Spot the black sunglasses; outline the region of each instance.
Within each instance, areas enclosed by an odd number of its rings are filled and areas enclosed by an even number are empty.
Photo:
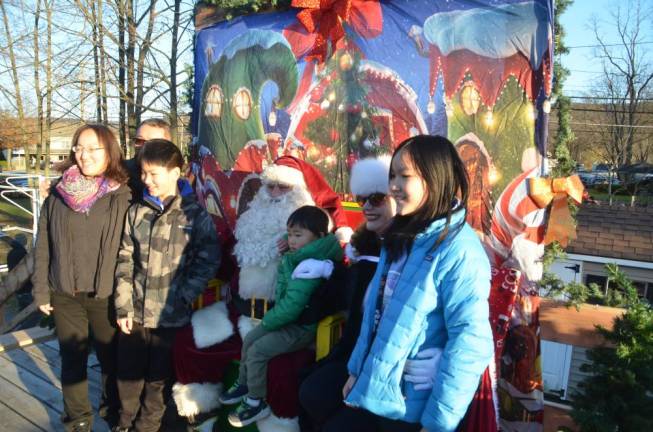
[[[366,202],[369,202],[370,206],[377,207],[383,204],[387,196],[386,194],[380,193],[375,193],[365,196],[356,196],[356,201],[359,206],[362,207],[364,206]]]

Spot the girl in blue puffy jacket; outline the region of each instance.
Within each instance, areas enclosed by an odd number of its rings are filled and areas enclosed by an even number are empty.
[[[482,373],[489,364],[493,355],[492,335],[488,317],[489,313],[490,266],[482,245],[474,232],[465,222],[465,206],[468,195],[468,183],[465,168],[454,147],[446,138],[435,136],[416,136],[404,141],[393,153],[390,172],[390,193],[397,203],[397,214],[385,235],[379,264],[364,301],[364,314],[360,335],[348,364],[349,378],[343,389],[344,402],[352,409],[346,415],[331,419],[324,430],[349,430],[426,431],[441,432],[454,431],[462,420],[476,390]],[[434,372],[432,388],[425,390],[402,378],[405,362],[416,358],[417,353],[430,348],[439,348],[443,350],[439,368]]]

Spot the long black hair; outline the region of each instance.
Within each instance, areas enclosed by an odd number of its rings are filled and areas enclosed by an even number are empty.
[[[395,175],[392,168],[394,160],[404,154],[409,157],[415,170],[424,183],[426,194],[422,205],[409,215],[396,215],[384,236],[384,246],[388,252],[388,260],[393,261],[409,251],[417,234],[423,231],[435,220],[446,218],[445,227],[433,247],[439,245],[449,234],[451,218],[454,212],[465,211],[469,191],[468,180],[466,170],[454,146],[448,139],[441,136],[418,135],[402,142],[396,149],[392,157],[389,177],[391,182]],[[454,235],[461,229],[465,220],[455,227]],[[392,194],[392,182],[390,191]]]

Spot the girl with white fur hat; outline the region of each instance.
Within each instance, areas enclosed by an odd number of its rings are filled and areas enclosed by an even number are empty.
[[[362,159],[353,166],[350,177],[350,189],[362,209],[365,221],[356,231],[347,247],[347,255],[352,265],[343,271],[347,273],[344,278],[335,275],[325,284],[333,283],[329,288],[335,291],[345,291],[341,294],[348,299],[349,312],[347,322],[341,339],[332,349],[328,356],[320,361],[312,372],[301,385],[299,397],[307,418],[302,420],[304,429],[309,429],[311,423],[317,426],[322,424],[344,407],[342,401],[342,388],[348,377],[347,362],[357,340],[361,325],[362,315],[362,303],[368,285],[376,270],[381,244],[381,237],[391,222],[396,210],[395,201],[388,195],[390,156],[386,155],[375,158]],[[418,354],[419,359],[407,363],[404,372],[405,379],[425,389],[431,388],[441,351],[437,349]],[[305,278],[330,277],[335,269],[330,261],[307,260],[299,264],[293,274],[293,278]],[[344,289],[336,285],[343,279],[347,281]]]

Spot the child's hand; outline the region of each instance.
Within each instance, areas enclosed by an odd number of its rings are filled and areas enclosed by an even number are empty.
[[[129,317],[125,318],[121,318],[117,319],[117,323],[121,331],[126,334],[130,334],[133,326],[133,319]]]
[[[342,389],[343,399],[346,399],[352,388],[356,380],[355,376],[350,375]]]
[[[285,236],[277,240],[276,244],[279,254],[282,254],[289,250],[289,247],[287,239]]]

